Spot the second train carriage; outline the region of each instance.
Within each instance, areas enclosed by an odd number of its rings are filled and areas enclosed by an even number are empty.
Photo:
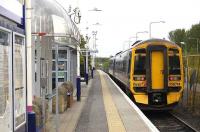
[[[120,52],[110,59],[109,74],[122,84],[124,85],[124,90],[135,103],[142,109],[155,109],[153,110],[171,109],[178,104],[182,94],[184,85],[183,66],[182,55],[182,51],[180,47],[176,44],[172,42],[166,40],[158,39],[151,39],[144,41],[140,42],[132,46],[132,48],[122,52]]]

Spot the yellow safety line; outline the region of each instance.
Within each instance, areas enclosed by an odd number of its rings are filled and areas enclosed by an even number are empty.
[[[124,132],[126,131],[122,121],[115,105],[112,99],[112,96],[109,90],[108,85],[107,85],[105,80],[103,76],[104,76],[104,73],[101,71],[99,71],[100,75],[101,82],[102,86],[102,90],[104,103],[106,114],[108,124],[109,132]]]

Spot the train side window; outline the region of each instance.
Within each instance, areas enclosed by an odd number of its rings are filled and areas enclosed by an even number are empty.
[[[134,52],[137,54],[142,53],[146,53],[146,49],[142,48],[143,49],[138,49]]]
[[[131,64],[132,52],[130,50],[128,60],[128,76],[130,76],[130,70]]]
[[[135,56],[134,69],[134,74],[137,75],[145,75],[146,73],[146,56],[144,55],[139,54]]]
[[[169,68],[168,66],[169,70],[169,74],[174,75],[180,75],[180,71],[181,73],[180,68],[180,60],[178,55],[172,55],[174,56],[169,56]]]

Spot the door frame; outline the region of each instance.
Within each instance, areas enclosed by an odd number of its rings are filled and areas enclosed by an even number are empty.
[[[167,47],[163,45],[150,45],[148,46],[147,47],[146,62],[146,70],[147,86],[147,92],[149,93],[156,92],[160,92],[164,93],[162,92],[166,93],[168,90],[168,64],[167,51]],[[163,79],[164,83],[164,88],[159,90],[152,89],[152,76],[151,74],[152,70],[151,65],[152,67],[151,63],[152,65],[152,60],[151,53],[154,51],[159,51],[163,52],[164,62],[164,81]]]

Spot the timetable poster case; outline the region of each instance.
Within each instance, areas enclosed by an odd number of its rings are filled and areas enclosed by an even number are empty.
[[[8,50],[8,46],[1,45],[1,41],[0,44],[0,76],[1,74],[0,79],[0,117],[3,117],[6,111],[7,104],[9,101],[9,79],[8,62],[8,55],[9,57],[8,52],[9,54]]]
[[[13,38],[14,42],[13,47],[14,54],[13,52],[13,60],[14,82],[14,122],[15,130],[24,124],[25,124],[26,120],[26,94],[25,69],[25,41],[24,36],[16,33],[14,33]]]
[[[6,39],[8,39],[8,34],[6,32],[2,32],[0,29],[0,76],[1,74],[0,79],[0,117],[4,116],[5,111],[6,109],[7,103],[9,96],[9,73],[8,66],[9,62],[8,61],[9,51],[9,47],[8,43],[9,44]]]
[[[1,74],[0,79],[0,131],[10,131],[11,129],[12,128],[8,126],[11,126],[11,105],[12,104],[11,97],[12,99],[11,92],[11,71],[11,59],[9,59],[11,55],[11,50],[12,50],[10,45],[11,43],[11,31],[0,27],[0,76]]]

